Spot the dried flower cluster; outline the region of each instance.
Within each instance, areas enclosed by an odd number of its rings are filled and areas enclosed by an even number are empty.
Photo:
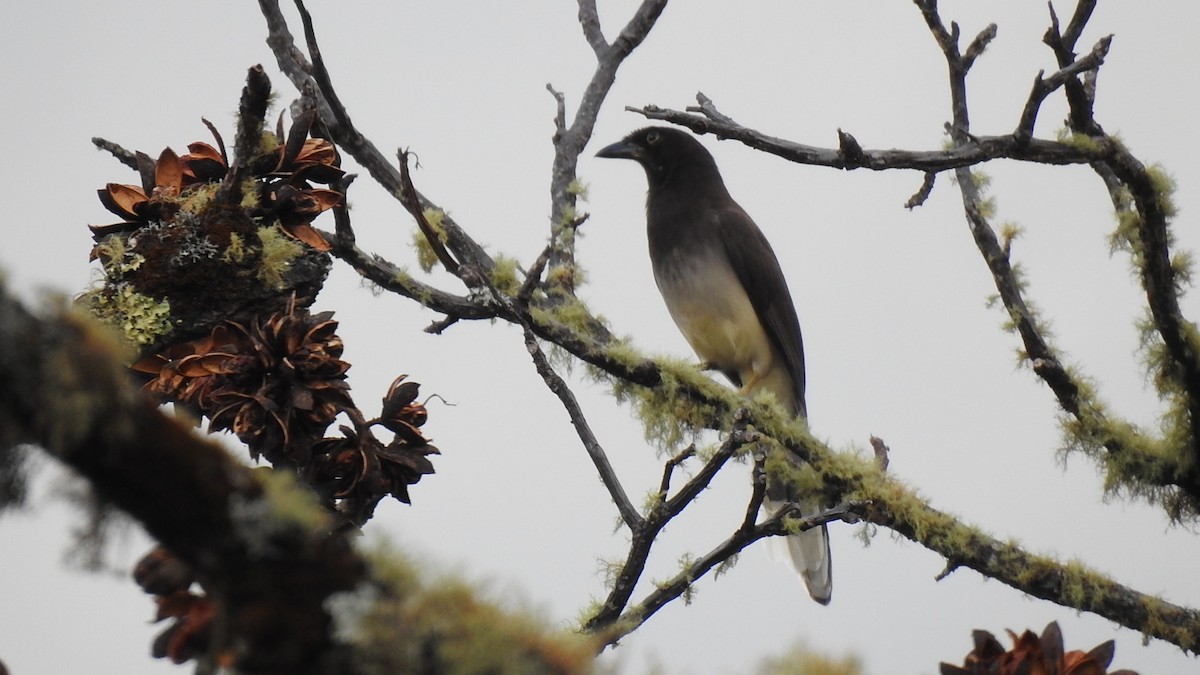
[[[341,360],[342,346],[331,312],[315,314],[296,308],[248,323],[227,321],[216,326],[208,336],[177,345],[134,364],[134,369],[151,377],[145,388],[160,400],[176,402],[207,418],[211,431],[230,430],[247,445],[253,458],[263,457],[278,468],[289,467],[318,491],[324,502],[357,526],[369,519],[377,502],[389,494],[408,504],[408,486],[434,470],[427,456],[438,452],[420,432],[428,411],[416,400],[420,385],[398,377],[385,396],[380,417],[367,421],[351,400],[345,374],[351,365]],[[354,427],[341,426],[341,437],[324,438],[327,427],[343,412]],[[373,426],[384,426],[394,436],[387,445],[375,438]]]
[[[159,402],[171,402],[208,422],[209,431],[229,431],[246,444],[252,459],[270,462],[270,471],[289,472],[313,489],[324,507],[337,516],[335,529],[362,527],[385,496],[409,503],[408,487],[434,471],[429,455],[439,452],[420,431],[429,415],[418,397],[420,385],[400,375],[384,395],[380,416],[369,420],[352,401],[346,376],[349,369],[332,312],[309,312],[329,270],[331,245],[311,224],[324,211],[343,207],[349,178],[341,168],[337,149],[315,127],[312,111],[298,115],[286,135],[280,121],[274,133],[262,131],[270,85],[260,68],[251,70],[240,108],[236,160],[231,162],[220,134],[206,121],[216,143],[194,142],[182,156],[167,148],[156,159],[96,141],[140,173],[141,185],[109,184],[98,193],[104,206],[122,219],[118,223],[91,227],[95,241],[91,256],[103,265],[102,284],[80,298],[96,315],[116,325],[141,354],[131,369],[145,381],[145,390]],[[210,593],[186,563],[161,546],[144,557],[133,572],[137,582],[158,604],[156,621],[171,621],[154,643],[153,654],[181,663],[208,653],[215,627],[228,620],[219,593]],[[328,438],[329,427],[339,418],[349,422]],[[387,442],[376,437],[376,426],[390,431]]]
[[[941,663],[940,675],[1138,675],[1132,670],[1107,671],[1115,652],[1114,641],[1107,641],[1086,652],[1076,650],[1064,652],[1062,633],[1057,622],[1050,622],[1040,637],[1028,630],[1019,636],[1011,631],[1007,631],[1014,644],[1011,650],[1006,650],[990,632],[979,630],[973,632],[974,648],[965,658],[962,666]]]
[[[117,223],[91,227],[95,241],[91,256],[103,264],[103,284],[83,298],[96,314],[117,325],[134,344],[161,347],[169,341],[196,336],[221,319],[282,309],[282,301],[295,293],[302,307],[312,302],[328,271],[330,245],[311,225],[314,217],[345,202],[343,192],[313,186],[336,184],[344,178],[337,149],[327,139],[310,137],[313,114],[299,116],[285,136],[281,121],[274,133],[264,131],[255,152],[231,167],[222,138],[209,123],[216,145],[194,141],[182,157],[168,147],[154,160],[144,153],[126,153],[126,159],[140,171],[142,185],[111,183],[97,192],[103,205],[123,220]]]
[[[183,663],[203,653],[207,650],[212,620],[216,610],[210,598],[189,591],[195,579],[190,569],[163,547],[156,547],[139,561],[133,571],[134,580],[146,592],[155,596],[157,608],[155,622],[172,619],[171,624],[157,636],[152,647],[152,655],[157,658],[169,658],[176,663]]]

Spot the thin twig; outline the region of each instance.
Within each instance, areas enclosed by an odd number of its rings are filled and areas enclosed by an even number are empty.
[[[1087,55],[1062,68],[1048,78],[1043,78],[1044,72],[1038,73],[1014,134],[1018,141],[1027,141],[1032,138],[1037,115],[1041,105],[1045,98],[1069,81],[1076,80],[1077,76],[1083,72],[1094,71],[1102,65],[1111,45],[1112,35],[1101,39]]]
[[[658,493],[658,499],[660,503],[665,502],[669,493],[671,479],[676,469],[680,466],[687,460],[696,455],[696,445],[693,443],[688,445],[685,449],[674,455],[665,463]]]
[[[782,513],[754,527],[740,528],[729,537],[669,579],[655,584],[655,588],[639,603],[630,607],[621,614],[602,635],[604,646],[612,645],[641,626],[659,610],[682,595],[700,579],[716,567],[730,560],[747,547],[765,537],[778,536],[802,531],[844,519],[862,505],[855,503],[842,505],[789,523],[785,527]]]
[[[401,179],[401,187],[399,198],[401,202],[413,217],[426,240],[445,269],[452,274],[459,275],[460,264],[450,254],[442,240],[442,236],[429,222],[417,191],[412,182],[409,166],[410,151],[404,150],[399,150],[398,155]]]
[[[936,180],[937,171],[926,171],[921,185],[917,192],[912,195],[904,204],[905,208],[911,210],[924,204],[930,196]]]
[[[533,360],[537,371],[549,389],[556,395],[567,412],[581,442],[594,464],[601,479],[617,507],[623,521],[632,532],[640,529],[644,520],[630,501],[605,452],[592,431],[573,393],[562,378],[555,372],[538,343],[537,338],[529,328],[525,327],[523,332],[527,351]]]
[[[92,137],[92,143],[99,149],[108,152],[119,161],[126,166],[134,170],[138,170],[138,162],[135,153],[126,149],[118,144],[100,137]]]
[[[313,67],[297,47],[279,6],[278,0],[259,0],[260,10],[266,20],[269,31],[267,42],[275,55],[280,68],[298,90],[303,91],[316,85],[313,93],[319,116],[330,132],[330,139],[354,158],[378,183],[399,201],[402,188],[402,180],[398,168],[368,139],[354,127],[346,110],[340,103],[334,107],[333,102],[338,100],[335,92],[322,90],[312,75]],[[423,209],[436,209],[443,213],[442,223],[450,249],[461,259],[465,256],[480,261],[486,271],[491,269],[493,261],[480,245],[464,233],[459,225],[449,214],[418,191],[417,196]],[[316,45],[314,31],[307,30],[314,35],[311,48]]]

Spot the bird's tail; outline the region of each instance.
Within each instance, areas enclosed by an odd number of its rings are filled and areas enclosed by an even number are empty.
[[[830,603],[832,591],[832,578],[831,555],[827,527],[822,525],[797,534],[769,539],[767,550],[769,557],[787,562],[800,574],[812,599],[823,605]],[[799,500],[802,515],[811,515],[821,510],[819,504],[811,500]],[[777,512],[786,503],[765,499],[763,505],[763,510],[771,515]],[[785,548],[787,553],[781,556]]]

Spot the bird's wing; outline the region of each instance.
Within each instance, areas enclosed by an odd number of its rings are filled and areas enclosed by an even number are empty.
[[[799,414],[805,416],[805,376],[803,346],[798,317],[783,273],[776,256],[765,236],[745,211],[735,204],[719,211],[718,230],[728,258],[751,303],[762,326],[775,347],[783,357],[787,371],[791,377]]]

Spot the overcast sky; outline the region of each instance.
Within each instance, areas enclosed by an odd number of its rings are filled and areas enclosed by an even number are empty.
[[[1030,372],[1015,367],[1016,338],[1001,330],[1002,312],[984,306],[992,283],[969,235],[953,183],[940,179],[928,205],[910,213],[901,206],[920,184],[920,174],[851,172],[805,167],[706,136],[732,192],[771,239],[787,274],[805,332],[811,429],[837,449],[863,448],[872,433],[892,446],[892,471],[942,508],[1039,553],[1082,560],[1134,588],[1200,607],[1200,540],[1143,503],[1104,498],[1095,466],[1080,456],[1060,463],[1055,401]],[[686,107],[701,90],[738,121],[776,136],[831,147],[841,127],[869,148],[938,149],[949,112],[944,62],[912,2],[676,1],[646,42],[623,66],[580,171],[591,192],[579,257],[590,277],[581,294],[615,329],[649,352],[692,358],[655,291],[645,250],[642,172],[632,164],[593,159],[594,150],[645,123],[624,105]],[[412,551],[434,570],[452,569],[488,586],[496,596],[540,609],[551,621],[568,623],[602,589],[597,560],[623,556],[626,533],[561,409],[533,370],[517,330],[499,324],[458,325],[439,337],[420,330],[437,316],[396,297],[374,295],[339,264],[316,307],[337,310],[356,400],[370,411],[395,375],[405,372],[454,406],[431,402],[427,431],[442,450],[436,473],[412,488],[413,506],[386,504],[366,530]],[[9,158],[0,168],[8,214],[0,270],[32,302],[43,289],[75,294],[92,282],[87,225],[112,221],[94,195],[106,182],[136,182],[134,175],[88,142],[96,135],[151,153],[208,138],[199,118],[206,115],[231,138],[237,100],[247,67],[264,63],[286,104],[294,93],[275,69],[255,3],[222,1],[25,3],[0,23],[0,87]],[[334,80],[357,125],[382,148],[409,147],[421,156],[415,183],[488,248],[531,262],[543,247],[548,226],[553,101],[544,85],[564,91],[571,112],[594,66],[570,2],[313,2],[310,6]],[[815,605],[791,572],[752,549],[724,578],[702,581],[694,604],[665,609],[606,658],[628,673],[739,673],[797,641],[831,654],[855,653],[875,675],[929,673],[969,651],[971,629],[1025,629],[1059,620],[1069,649],[1118,639],[1116,666],[1152,673],[1195,672],[1194,659],[1100,619],[1038,601],[964,569],[937,583],[943,560],[884,531],[864,547],[854,526],[832,525],[835,596],[829,607]],[[1138,362],[1136,329],[1144,304],[1124,255],[1109,256],[1107,194],[1089,169],[988,165],[1000,221],[1014,220],[1027,230],[1013,253],[1027,271],[1032,297],[1052,321],[1056,338],[1115,410],[1139,424],[1154,425],[1160,410]],[[150,675],[185,671],[148,657],[153,606],[124,576],[82,574],[60,564],[72,518],[51,499],[54,471],[46,470],[31,511],[0,520],[0,656],[15,675],[92,671]],[[1101,3],[1080,46],[1117,34],[1099,81],[1097,117],[1142,159],[1163,164],[1179,183],[1179,247],[1197,249],[1197,70],[1200,3]],[[1048,23],[1044,2],[942,2],[943,17],[958,20],[968,37],[995,20],[1000,33],[968,81],[975,134],[1011,132],[1037,70],[1054,66],[1040,39]],[[573,380],[588,417],[633,496],[655,486],[662,468],[635,420],[578,369]],[[696,513],[668,530],[649,567],[653,579],[672,574],[682,553],[703,553],[729,532],[746,498],[746,469],[738,466],[701,498]],[[410,220],[382,191],[361,178],[349,194],[361,246],[415,269]],[[1057,95],[1043,107],[1037,134],[1053,138],[1066,109]],[[599,2],[610,39],[636,3]],[[113,550],[116,566],[126,570],[149,544],[138,538]],[[1196,294],[1184,298],[1185,314],[1200,317]]]

